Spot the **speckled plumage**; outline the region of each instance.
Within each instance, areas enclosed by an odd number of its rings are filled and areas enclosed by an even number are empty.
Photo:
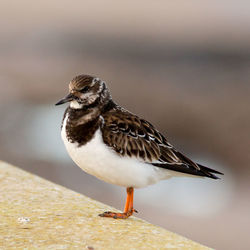
[[[83,146],[93,138],[99,128],[102,134],[103,143],[121,157],[130,157],[136,159],[137,161],[145,163],[145,167],[152,165],[156,167],[189,174],[208,177],[216,179],[215,173],[220,174],[219,172],[208,168],[194,162],[176,150],[156,128],[150,123],[126,110],[113,102],[105,83],[98,78],[86,75],[81,75],[76,77],[71,81],[69,86],[70,92],[74,96],[69,107],[66,109],[65,114],[68,114],[67,118],[67,122],[65,126],[67,139],[71,143],[77,143],[78,147]],[[86,93],[82,94],[82,90],[88,86]]]
[[[194,162],[175,149],[166,139],[151,123],[128,111],[121,107],[112,100],[110,93],[105,83],[98,78],[87,75],[81,75],[74,78],[69,85],[69,94],[63,99],[56,104],[59,105],[70,101],[70,104],[65,112],[61,129],[61,134],[66,148],[73,161],[82,169],[86,172],[100,179],[110,183],[122,186],[127,187],[127,199],[124,212],[122,213],[105,212],[100,216],[124,219],[132,215],[136,211],[133,207],[133,188],[141,188],[158,182],[158,181],[178,176],[198,176],[219,179],[215,174],[221,174],[220,172],[206,167]]]

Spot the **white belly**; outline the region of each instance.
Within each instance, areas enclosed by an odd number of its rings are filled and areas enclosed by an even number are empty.
[[[104,144],[100,130],[98,129],[92,139],[86,144],[80,147],[79,148],[77,143],[70,143],[67,138],[65,129],[67,117],[66,116],[62,129],[61,135],[68,152],[73,161],[82,169],[86,172],[106,182],[126,187],[133,187],[138,188],[147,186],[155,183],[163,179],[169,178],[173,176],[179,176],[183,174],[177,172],[156,167],[152,165],[144,163],[135,158],[119,156],[116,152]]]

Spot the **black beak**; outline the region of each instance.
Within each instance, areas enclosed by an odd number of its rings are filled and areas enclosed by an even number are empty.
[[[74,99],[74,95],[70,93],[58,102],[54,105],[59,105],[72,101]]]

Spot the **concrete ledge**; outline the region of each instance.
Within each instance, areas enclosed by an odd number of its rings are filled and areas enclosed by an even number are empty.
[[[82,195],[55,184],[0,161],[0,249],[210,249],[197,243],[136,218],[132,217],[126,220],[116,220],[107,218],[103,218],[96,216],[101,212],[114,209]]]

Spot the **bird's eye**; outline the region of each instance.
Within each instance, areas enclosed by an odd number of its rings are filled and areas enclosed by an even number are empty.
[[[90,87],[89,86],[85,86],[84,88],[80,90],[81,93],[85,93],[89,91]]]

